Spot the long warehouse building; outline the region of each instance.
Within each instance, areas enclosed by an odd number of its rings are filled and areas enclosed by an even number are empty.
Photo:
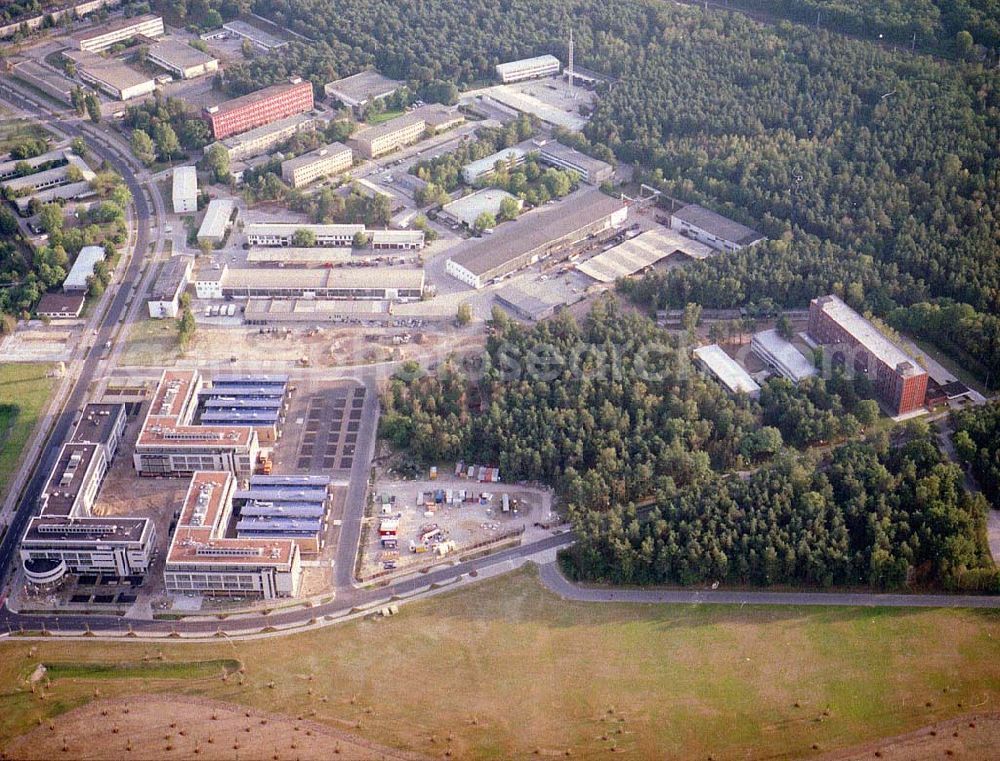
[[[622,200],[610,197],[595,189],[589,189],[566,199],[557,205],[540,209],[526,215],[513,224],[502,226],[492,235],[480,241],[471,243],[446,261],[446,272],[457,279],[479,289],[490,282],[547,257],[588,237],[622,225],[627,221],[628,207]]]
[[[79,33],[75,38],[79,50],[92,53],[97,53],[107,49],[120,42],[124,42],[134,37],[156,38],[164,34],[163,17],[147,14],[138,17],[124,18]]]
[[[200,272],[195,286],[199,298],[214,299],[230,298],[327,299],[349,299],[403,301],[416,301],[422,297],[424,285],[424,273],[422,269],[398,267],[348,267],[313,269],[259,268],[231,269],[225,265],[221,271]]]

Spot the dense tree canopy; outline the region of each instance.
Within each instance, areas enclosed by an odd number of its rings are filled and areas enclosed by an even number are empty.
[[[565,316],[528,330],[513,325],[496,312],[483,375],[471,388],[462,372],[449,362],[435,376],[421,375],[415,365],[391,382],[385,397],[381,434],[423,460],[463,459],[498,464],[505,480],[545,480],[561,490],[580,540],[565,562],[576,576],[627,583],[724,581],[742,583],[868,584],[892,589],[919,580],[993,589],[997,581],[985,542],[985,501],[963,490],[961,469],[944,461],[926,426],[914,426],[897,448],[885,436],[836,448],[815,468],[816,455],[801,456],[783,447],[781,430],[763,425],[775,405],[811,404],[810,416],[831,425],[831,435],[842,433],[847,419],[872,421],[872,412],[862,389],[841,378],[796,390],[780,381],[760,405],[727,396],[718,385],[692,370],[685,350],[643,318],[619,315],[611,304],[601,302],[581,327]],[[813,437],[786,426],[789,436]]]

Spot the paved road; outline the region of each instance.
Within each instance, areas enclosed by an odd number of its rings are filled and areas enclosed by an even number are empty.
[[[725,605],[892,607],[1000,609],[1000,596],[951,595],[935,594],[893,594],[826,592],[784,592],[709,590],[612,589],[583,587],[570,582],[558,570],[555,562],[540,566],[540,579],[545,587],[566,600],[600,603],[714,604]]]
[[[95,139],[94,132],[71,120],[61,119],[11,86],[9,82],[0,82],[0,98],[48,123],[69,136],[84,138],[92,151],[110,164],[124,179],[133,197],[137,230],[129,266],[93,341],[96,347],[114,339],[119,322],[126,315],[128,295],[132,285],[138,283],[148,245],[151,216],[145,193],[134,175],[127,156],[123,156],[109,141]],[[57,416],[49,440],[23,493],[8,531],[0,545],[0,591],[17,555],[17,546],[29,519],[33,514],[47,475],[55,463],[61,443],[66,439],[77,411],[85,403],[91,381],[97,377],[102,351],[91,351],[84,356],[80,373],[61,413]]]

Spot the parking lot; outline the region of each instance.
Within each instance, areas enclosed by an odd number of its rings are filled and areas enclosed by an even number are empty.
[[[377,480],[373,491],[375,503],[366,540],[361,548],[362,558],[361,577],[388,570],[404,572],[427,564],[436,558],[456,556],[466,550],[523,529],[526,537],[545,533],[547,528],[535,524],[553,523],[551,492],[545,489],[505,483],[479,483],[474,479],[448,477],[434,480],[404,481],[383,479]],[[396,522],[396,547],[384,546],[380,538],[380,526],[383,521]],[[504,494],[510,510],[503,512]]]
[[[323,474],[333,471],[349,472],[353,465],[355,451],[362,425],[370,425],[374,422],[362,420],[366,390],[364,386],[354,381],[340,381],[324,383],[316,381],[293,395],[282,436],[275,445],[273,455],[275,472],[293,474]]]

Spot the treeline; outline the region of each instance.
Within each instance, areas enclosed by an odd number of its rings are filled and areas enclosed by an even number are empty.
[[[915,38],[917,45],[964,53],[956,39],[961,32],[968,32],[972,43],[994,49],[1000,48],[1000,4],[995,0],[883,0],[879,3],[862,0],[733,0],[732,6],[764,12],[813,26],[818,21],[821,28],[868,38],[880,38],[902,44],[910,44]]]
[[[958,304],[945,298],[931,302],[920,302],[905,308],[901,307],[890,312],[887,319],[892,327],[929,340],[948,354],[962,366],[987,381],[987,386],[994,387],[1000,383],[1000,319],[996,315],[978,312],[967,304]]]
[[[995,508],[1000,509],[1000,404],[995,402],[960,411],[953,414],[955,433],[953,438],[957,453],[962,460],[970,465],[973,475]]]
[[[603,511],[575,510],[579,542],[563,554],[563,565],[574,577],[624,583],[701,583],[713,581],[735,584],[812,584],[820,586],[861,585],[894,590],[910,584],[941,584],[953,588],[1000,592],[1000,576],[993,565],[986,539],[985,500],[962,489],[962,470],[944,461],[925,427],[902,447],[891,446],[884,435],[871,442],[853,442],[835,450],[827,467],[813,471],[787,458],[745,480],[713,475],[688,488],[660,493],[649,516],[641,519],[634,505]]]
[[[472,385],[454,363],[446,363],[435,376],[421,375],[413,363],[388,384],[380,434],[419,459],[431,462],[460,459],[496,463],[505,480],[540,480],[554,485],[562,493],[580,540],[565,561],[577,577],[627,583],[723,581],[760,584],[803,583],[823,585],[863,584],[893,589],[915,581],[992,589],[997,582],[986,546],[984,501],[963,491],[961,470],[943,460],[926,425],[913,424],[906,445],[892,448],[885,436],[836,448],[817,469],[814,454],[803,459],[786,448],[776,427],[762,425],[762,408],[744,398],[733,398],[690,366],[685,349],[646,319],[620,314],[612,302],[599,302],[581,327],[565,314],[531,329],[519,328],[496,311],[482,377]],[[830,390],[819,384],[797,391],[778,385],[774,403],[787,405],[804,398],[814,405],[865,417],[864,390],[838,380],[847,400],[829,398]],[[635,506],[652,505],[650,516]],[[746,480],[731,472],[747,469]]]

